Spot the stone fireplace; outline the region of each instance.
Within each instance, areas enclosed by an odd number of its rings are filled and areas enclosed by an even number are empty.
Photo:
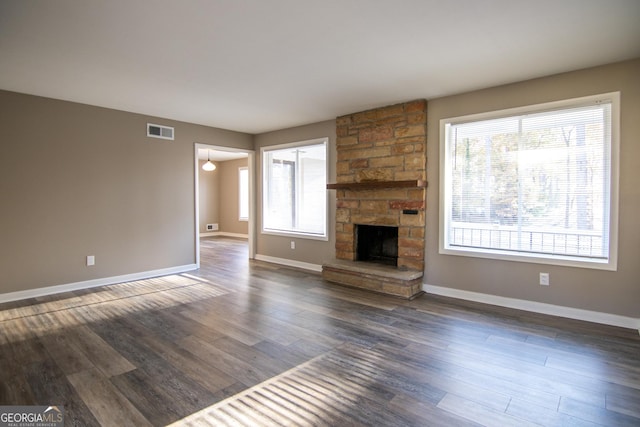
[[[327,185],[328,190],[336,190],[336,260],[323,264],[323,277],[330,281],[412,299],[421,292],[422,278],[424,268],[426,172],[426,100],[418,100],[343,116],[337,118],[337,182]],[[375,230],[375,236],[380,236],[382,241],[367,240],[359,242],[362,230]],[[383,235],[392,228],[396,234],[395,240]]]

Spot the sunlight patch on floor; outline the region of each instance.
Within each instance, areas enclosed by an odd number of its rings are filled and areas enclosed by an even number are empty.
[[[20,340],[61,329],[119,317],[142,311],[162,309],[228,294],[229,290],[209,282],[205,283],[195,278],[178,275],[160,277],[106,286],[101,290],[80,297],[74,296],[0,311],[0,344]]]
[[[371,394],[370,388],[378,379],[374,372],[382,367],[383,361],[377,353],[354,345],[347,344],[326,354],[317,357],[297,367],[206,408],[174,423],[169,427],[190,426],[257,426],[283,426],[292,425],[299,426],[342,425],[349,420],[358,424],[367,418],[363,397]],[[356,360],[365,362],[372,370],[358,370]]]

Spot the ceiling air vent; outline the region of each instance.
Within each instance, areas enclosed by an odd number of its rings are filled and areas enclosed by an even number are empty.
[[[147,123],[147,136],[149,137],[165,139],[170,140],[174,140],[174,128],[155,124]]]

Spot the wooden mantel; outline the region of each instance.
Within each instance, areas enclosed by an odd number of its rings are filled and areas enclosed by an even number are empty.
[[[402,181],[372,181],[360,182],[338,183],[327,184],[327,189],[332,190],[365,190],[387,188],[427,188],[427,180],[404,180]]]

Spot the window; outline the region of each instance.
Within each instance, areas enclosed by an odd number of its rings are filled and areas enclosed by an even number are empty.
[[[248,221],[249,213],[249,176],[247,167],[239,167],[239,221]]]
[[[440,253],[485,257],[616,270],[617,215],[617,125],[619,93],[609,94],[498,112],[441,120],[441,195]]]
[[[263,171],[263,232],[267,233],[299,235],[326,240],[327,236],[327,196],[326,187],[327,165],[327,138],[314,140],[262,149]]]

